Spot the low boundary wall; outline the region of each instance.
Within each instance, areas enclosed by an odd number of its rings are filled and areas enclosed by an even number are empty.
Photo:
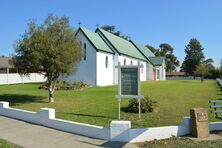
[[[131,121],[112,121],[109,128],[104,128],[104,127],[81,123],[58,119],[55,118],[55,110],[50,108],[41,108],[39,112],[32,112],[20,109],[10,108],[8,102],[0,102],[0,115],[13,118],[40,125],[76,134],[82,135],[99,139],[114,141],[129,142],[141,142],[148,141],[156,139],[162,139],[169,138],[173,136],[182,136],[187,135],[191,133],[190,117],[184,117],[181,125],[175,126],[154,127],[150,128],[141,128],[131,129]],[[222,122],[210,122],[209,127],[210,131],[222,130]]]
[[[58,119],[55,118],[55,110],[50,108],[41,108],[39,112],[32,112],[24,110],[12,108],[9,108],[9,103],[7,102],[0,102],[0,115],[17,119],[36,124],[41,125],[52,128],[68,132],[86,136],[101,139],[108,140],[109,138],[109,129],[98,126],[74,122]]]
[[[216,80],[217,82],[220,86],[222,89],[222,80],[218,78]]]
[[[26,83],[41,82],[45,82],[46,80],[43,75],[36,73],[32,73],[28,76],[22,76],[17,73],[10,73],[8,74],[0,74],[0,85],[9,84],[13,84]]]

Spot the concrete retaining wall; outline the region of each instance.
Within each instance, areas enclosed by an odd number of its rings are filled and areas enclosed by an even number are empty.
[[[46,81],[46,80],[43,75],[36,73],[32,73],[28,76],[22,76],[16,73],[10,73],[8,74],[0,74],[0,85],[9,84],[27,83],[39,82],[43,82]]]
[[[219,87],[222,87],[222,80],[218,78],[216,79],[217,83],[221,86]]]
[[[141,128],[131,129],[131,121],[112,121],[110,127],[111,128],[106,128],[98,126],[87,124],[58,119],[55,118],[55,110],[48,108],[41,108],[39,112],[32,112],[20,109],[10,108],[8,102],[0,102],[0,115],[17,119],[37,124],[64,131],[72,133],[100,139],[115,141],[128,142],[141,142],[148,141],[156,139],[162,139],[169,138],[173,136],[181,136],[186,135],[191,133],[190,122],[190,117],[184,117],[182,125],[174,126],[155,127],[151,128]],[[212,131],[218,130],[222,130],[222,122],[210,122],[209,125],[209,130]]]
[[[9,103],[7,102],[0,102],[0,115],[17,119],[37,124],[46,126],[52,128],[68,132],[86,136],[100,139],[109,140],[110,133],[108,128],[104,128],[99,126],[92,125],[69,121],[58,119],[55,118],[55,111],[54,109],[46,108],[41,108],[39,112],[32,112],[19,109],[9,108]]]

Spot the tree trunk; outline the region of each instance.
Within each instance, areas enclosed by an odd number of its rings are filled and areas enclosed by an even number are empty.
[[[204,76],[201,76],[201,82],[202,84],[204,80]]]
[[[54,102],[54,98],[52,97],[54,97],[55,85],[56,82],[49,82],[49,100],[50,104],[52,102]]]

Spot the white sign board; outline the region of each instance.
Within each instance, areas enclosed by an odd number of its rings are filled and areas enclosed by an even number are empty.
[[[121,98],[137,98],[139,103],[139,119],[140,117],[140,99],[144,97],[142,95],[141,97],[140,82],[140,68],[144,67],[138,63],[138,65],[130,66],[121,66],[119,62],[117,67],[116,65],[116,68],[118,68],[118,94],[117,99],[118,97],[119,111],[119,120],[120,118],[120,106]]]

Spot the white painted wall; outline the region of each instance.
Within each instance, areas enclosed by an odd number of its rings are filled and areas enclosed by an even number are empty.
[[[165,66],[164,64],[161,66],[157,66],[155,67],[156,71],[156,80],[166,80]],[[157,70],[159,70],[159,79],[157,79],[158,75]]]
[[[146,80],[153,80],[153,65],[149,62],[147,62],[146,65]]]
[[[146,71],[147,73],[146,66],[146,62],[145,62],[141,60],[136,59],[121,55],[121,56],[118,57],[118,62],[116,63],[120,62],[121,65],[124,65],[124,59],[126,59],[126,65],[131,65],[131,60],[133,65],[138,65],[138,62],[140,62],[140,65],[143,65],[143,69],[144,70],[140,69],[140,79],[141,81],[145,81],[146,79]],[[118,65],[117,63],[116,67]]]
[[[64,120],[58,119],[55,118],[55,110],[53,109],[47,108],[43,108],[38,112],[32,112],[24,110],[18,109],[10,108],[8,102],[0,102],[0,115],[17,119],[37,124],[41,125],[60,130],[72,133],[86,136],[100,139],[109,140],[110,135],[110,131],[109,128],[106,128],[98,126],[87,124],[86,124]]]
[[[17,73],[11,73],[7,74],[0,74],[0,85],[7,84],[12,84],[27,83],[45,82],[46,80],[43,75],[35,73],[32,73],[28,76],[22,76]]]
[[[84,45],[85,42],[86,44],[86,60],[82,60],[78,66],[78,68],[76,72],[69,76],[64,76],[60,78],[68,82],[78,82],[82,81],[90,85],[96,86],[94,85],[98,84],[96,82],[96,62],[96,55],[97,53],[93,46],[87,39],[80,30],[79,32],[76,37],[77,37],[78,40],[82,42],[82,49]]]
[[[0,115],[17,119],[37,124],[64,131],[68,132],[82,135],[95,138],[114,141],[129,142],[141,142],[148,141],[156,139],[162,139],[169,138],[173,136],[181,136],[186,135],[191,133],[190,117],[183,118],[183,122],[181,125],[175,126],[151,127],[153,128],[141,128],[131,129],[131,121],[112,121],[109,128],[104,128],[104,127],[81,123],[58,119],[55,118],[55,110],[48,108],[43,108],[38,112],[32,112],[20,109],[10,108],[8,102],[0,102]],[[209,130],[212,131],[218,130],[222,130],[222,122],[210,122],[209,125]]]
[[[124,63],[124,59],[126,59],[126,65],[131,65],[131,60],[133,65],[137,65],[139,61],[142,66],[143,64],[143,69],[140,70],[140,77],[141,81],[150,80],[154,79],[153,78],[153,65],[148,62],[147,62],[126,56],[122,55],[118,55],[118,53],[112,54],[107,53],[103,52],[97,52],[88,40],[80,30],[77,35],[77,39],[82,42],[82,47],[86,42],[86,60],[82,60],[80,63],[76,72],[69,76],[62,76],[61,79],[62,79],[69,82],[77,82],[82,81],[90,85],[97,86],[104,86],[116,84],[118,83],[118,70],[114,67],[117,66],[119,61],[120,62],[122,66]],[[105,68],[105,57],[108,56],[109,61],[109,65],[108,68]],[[161,77],[161,79],[164,78],[162,72]]]
[[[97,52],[96,57],[97,55],[97,68],[96,66],[97,72],[97,86],[102,86],[113,85],[113,80],[114,82],[113,78],[114,78],[113,74],[114,69],[113,65],[114,61],[114,55],[112,54],[101,52]],[[108,66],[106,69],[106,55],[108,58]]]

